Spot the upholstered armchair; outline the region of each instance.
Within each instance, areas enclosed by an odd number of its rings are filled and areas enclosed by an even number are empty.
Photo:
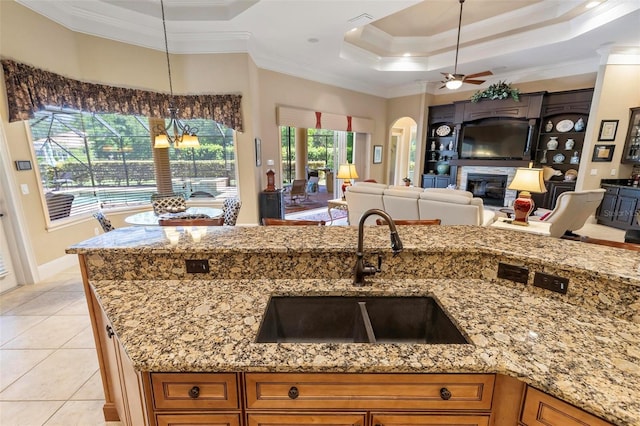
[[[550,236],[560,238],[568,232],[570,233],[583,227],[590,216],[594,215],[604,196],[605,189],[594,189],[596,190],[573,191],[564,192],[557,198],[555,209],[539,218],[533,217],[529,219],[538,220],[550,223]]]

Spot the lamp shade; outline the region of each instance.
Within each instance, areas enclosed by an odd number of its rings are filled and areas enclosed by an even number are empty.
[[[154,147],[155,148],[169,148],[170,145],[166,134],[159,134],[155,136]]]
[[[543,169],[539,168],[517,168],[513,181],[509,184],[508,189],[531,192],[540,193],[546,192],[543,176]]]
[[[357,179],[358,175],[354,164],[352,164],[347,163],[339,166],[338,175],[337,173],[337,178],[350,180],[351,179]]]

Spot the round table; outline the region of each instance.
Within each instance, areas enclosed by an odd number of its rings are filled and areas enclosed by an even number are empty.
[[[158,225],[159,216],[157,215],[151,210],[132,215],[125,218],[125,222],[132,225],[147,226]],[[221,216],[223,213],[222,209],[207,207],[189,207],[186,211],[181,213],[182,215],[204,214],[212,218]]]

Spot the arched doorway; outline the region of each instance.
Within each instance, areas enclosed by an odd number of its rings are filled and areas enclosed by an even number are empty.
[[[387,177],[389,185],[404,185],[404,179],[407,178],[411,180],[411,184],[419,186],[419,182],[415,182],[415,178],[417,147],[417,124],[413,118],[409,117],[401,117],[392,124],[388,149]]]

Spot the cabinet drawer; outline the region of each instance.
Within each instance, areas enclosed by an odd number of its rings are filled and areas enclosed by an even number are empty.
[[[196,425],[219,426],[240,426],[241,424],[239,414],[165,414],[157,416],[157,426],[192,426]]]
[[[247,408],[252,409],[313,409],[320,408],[343,409],[430,409],[453,410],[490,410],[495,377],[489,374],[370,374],[307,374],[248,373],[245,375]]]
[[[182,373],[151,373],[151,382],[155,409],[239,409],[239,403],[236,374],[214,374],[200,373],[196,374]]]
[[[269,426],[292,425],[319,425],[342,426],[365,426],[365,413],[274,413],[264,414],[260,413],[254,414],[248,414],[248,419],[247,426]]]
[[[621,196],[633,198],[640,198],[640,189],[634,188],[620,188],[619,191],[618,195]]]
[[[372,424],[375,426],[409,426],[416,425],[427,426],[432,425],[461,426],[489,426],[489,416],[477,415],[445,415],[405,414],[384,414],[372,413]]]
[[[573,406],[535,389],[528,386],[521,416],[521,422],[528,426],[611,426],[611,424]]]

